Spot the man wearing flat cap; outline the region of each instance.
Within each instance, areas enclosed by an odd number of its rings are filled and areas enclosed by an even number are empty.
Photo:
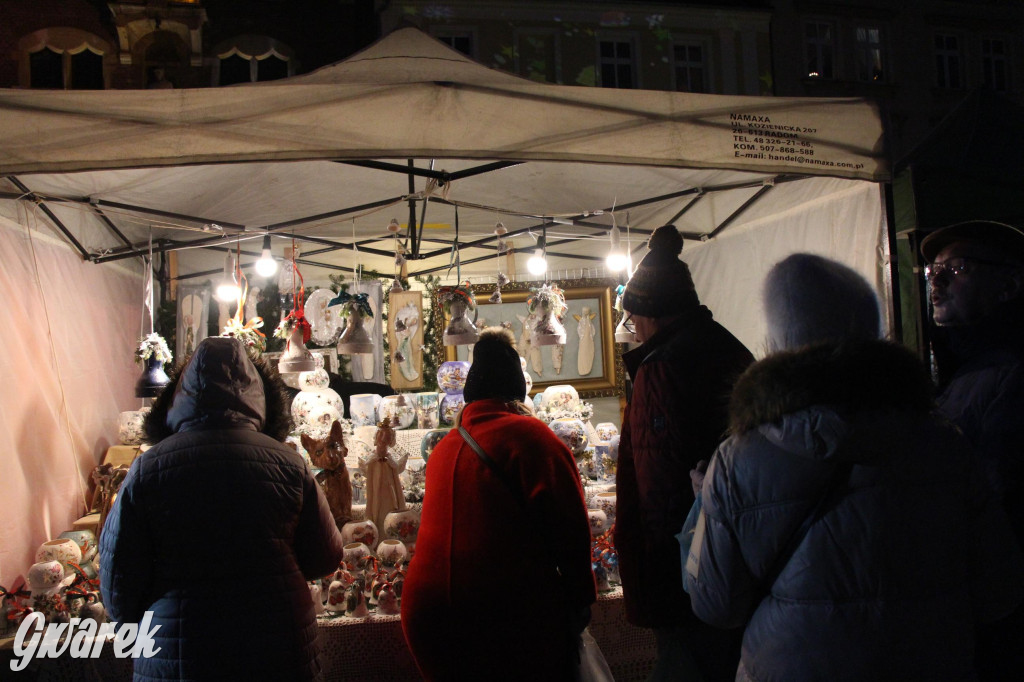
[[[650,680],[733,680],[738,666],[742,628],[728,631],[713,628],[696,618],[683,588],[678,534],[695,499],[689,471],[710,460],[726,431],[729,394],[736,379],[753,360],[752,354],[701,305],[687,264],[679,258],[683,239],[673,224],[656,229],[649,240],[649,250],[626,285],[622,301],[627,325],[634,325],[635,337],[642,345],[622,356],[634,384],[623,422],[617,474],[617,509],[615,534],[627,616],[632,624],[653,629],[659,656]]]
[[[985,476],[1005,507],[1018,540],[1024,546],[1024,232],[1012,226],[992,221],[972,221],[941,228],[923,239],[920,249],[925,260],[933,322],[932,345],[939,382],[938,408],[961,428],[980,456]],[[1024,611],[1020,606],[1012,615],[979,631],[976,659],[981,680],[1018,679],[1024,667]]]

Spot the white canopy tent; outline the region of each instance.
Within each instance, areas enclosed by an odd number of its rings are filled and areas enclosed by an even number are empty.
[[[300,267],[307,283],[326,285],[328,275],[361,266],[387,274],[394,272],[393,237],[384,229],[393,216],[404,223],[409,275],[431,272],[483,283],[497,274],[494,223],[502,221],[517,252],[532,253],[537,235],[546,235],[551,277],[601,276],[613,218],[639,259],[649,231],[671,221],[689,238],[685,252],[700,295],[719,319],[758,354],[765,329],[756,293],[771,264],[793,251],[813,251],[848,263],[875,284],[888,312],[892,309],[884,183],[890,178],[876,106],[862,99],[758,98],[558,86],[529,81],[482,67],[414,29],[402,29],[346,61],[304,76],[270,83],[195,90],[71,92],[0,91],[0,242],[4,248],[2,321],[20,351],[0,359],[4,383],[21,387],[0,397],[0,446],[9,460],[0,490],[5,518],[18,520],[0,529],[0,582],[13,580],[39,542],[67,527],[88,473],[115,436],[117,412],[131,407],[136,368],[130,361],[142,314],[142,254],[177,250],[178,278],[202,280],[221,270],[225,251],[240,245],[246,270],[258,256],[262,237],[271,234],[277,256],[294,239],[301,247]],[[460,266],[449,269],[457,242]]]

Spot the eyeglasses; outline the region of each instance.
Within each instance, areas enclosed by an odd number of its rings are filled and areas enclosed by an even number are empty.
[[[946,272],[952,277],[958,277],[965,274],[969,274],[972,268],[969,264],[988,265],[998,267],[1009,267],[1008,263],[993,261],[979,258],[969,257],[960,257],[942,261],[937,261],[927,265],[925,268],[925,275],[926,279],[931,280]]]

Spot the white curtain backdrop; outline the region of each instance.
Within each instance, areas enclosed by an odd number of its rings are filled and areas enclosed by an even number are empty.
[[[818,178],[793,184],[787,189],[797,189],[800,196],[786,195],[791,208],[772,206],[772,197],[764,197],[756,207],[757,214],[767,216],[726,229],[715,238],[706,242],[688,242],[681,256],[690,266],[699,297],[712,311],[715,318],[741,340],[757,358],[765,355],[766,324],[761,297],[761,287],[767,273],[773,265],[796,251],[815,253],[844,263],[864,276],[875,288],[880,299],[885,330],[892,330],[892,309],[889,281],[889,257],[885,216],[880,198],[881,188],[876,185],[829,178]]]
[[[0,534],[0,584],[10,587],[22,580],[39,545],[66,530],[86,511],[86,496],[91,472],[110,445],[117,443],[117,419],[120,411],[139,408],[141,401],[133,396],[134,382],[140,371],[126,349],[132,349],[139,335],[142,306],[141,262],[100,265],[85,262],[51,231],[48,220],[36,216],[19,201],[19,215],[0,215],[0,326],[6,340],[0,349]]]

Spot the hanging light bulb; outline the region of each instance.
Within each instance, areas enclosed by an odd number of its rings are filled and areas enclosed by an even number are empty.
[[[271,239],[269,233],[264,236],[261,257],[255,264],[255,269],[258,275],[262,277],[272,277],[277,271],[278,267],[277,263],[274,259],[271,250]]]
[[[233,256],[230,252],[225,259],[224,270],[222,279],[217,286],[215,294],[215,298],[224,303],[229,303],[236,302],[240,296],[241,290],[235,272],[235,261]]]
[[[629,264],[629,257],[626,251],[621,244],[621,237],[619,227],[613,222],[613,226],[610,232],[610,249],[606,261],[607,268],[614,272],[618,272],[627,268]]]
[[[547,271],[547,263],[545,255],[546,249],[546,239],[543,235],[537,239],[537,247],[535,250],[534,255],[529,258],[527,262],[527,269],[531,275],[538,276],[544,275]]]

